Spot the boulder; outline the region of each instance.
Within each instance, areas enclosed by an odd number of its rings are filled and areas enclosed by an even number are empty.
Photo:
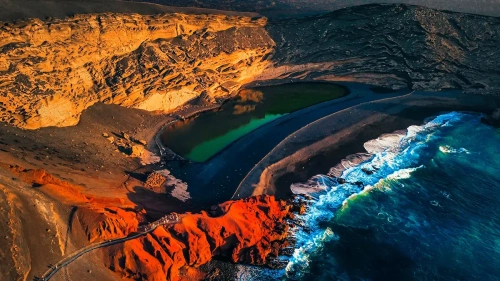
[[[498,108],[495,110],[490,114],[486,117],[482,119],[483,122],[489,125],[496,127],[500,127],[500,108]]]
[[[140,157],[144,154],[144,150],[145,150],[143,146],[137,145],[132,145],[130,148],[130,156],[133,157]]]

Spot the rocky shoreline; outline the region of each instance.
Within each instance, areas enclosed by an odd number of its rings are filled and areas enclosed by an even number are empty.
[[[363,144],[383,134],[405,129],[412,125],[419,125],[427,118],[445,111],[473,111],[485,113],[490,113],[500,105],[500,99],[490,96],[465,94],[460,91],[445,91],[441,92],[416,92],[410,95],[362,104],[332,114],[306,126],[288,137],[254,167],[240,184],[232,199],[236,199],[259,194],[268,194],[283,198],[291,197],[290,184],[304,182],[317,174],[327,174],[329,168],[335,166],[348,156],[363,151]]]

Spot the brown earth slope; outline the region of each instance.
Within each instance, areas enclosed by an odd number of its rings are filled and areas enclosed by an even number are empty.
[[[54,276],[54,280],[73,280],[79,271],[88,271],[78,280],[118,280],[123,278],[129,280],[197,280],[206,274],[195,269],[216,257],[242,263],[264,265],[273,257],[277,257],[280,248],[284,246],[288,228],[286,220],[292,217],[292,205],[268,196],[259,196],[243,200],[227,202],[200,214],[183,214],[179,223],[160,227],[145,236],[106,248],[78,259],[79,269],[62,270]],[[0,253],[2,280],[29,280],[42,275],[50,264],[55,264],[64,257],[92,243],[126,236],[138,230],[138,225],[145,222],[145,213],[137,210],[131,202],[124,202],[108,197],[95,198],[86,194],[84,188],[59,179],[41,169],[27,169],[19,166],[0,163],[0,222],[7,226],[0,243]]]
[[[408,87],[415,90],[468,89],[482,92],[493,91],[499,94],[500,80],[498,47],[500,43],[500,18],[489,17],[440,11],[417,6],[397,5],[368,5],[339,10],[325,15],[300,19],[284,20],[271,23],[266,27],[277,46],[272,58],[274,67],[266,70],[257,80],[280,79],[350,81],[355,81],[395,88]]]

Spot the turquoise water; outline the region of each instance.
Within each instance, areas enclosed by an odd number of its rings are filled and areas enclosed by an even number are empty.
[[[480,115],[454,112],[439,116],[422,126],[413,126],[404,132],[367,143],[364,147],[373,155],[370,159],[344,171],[341,176],[346,182],[330,176],[318,175],[305,184],[292,186],[293,191],[312,194],[311,206],[307,214],[300,218],[308,228],[296,230],[297,246],[282,278],[295,280],[500,280],[500,169],[500,130],[480,123]]]
[[[252,118],[249,123],[246,124],[233,130],[231,130],[224,134],[208,140],[204,141],[193,148],[189,153],[185,155],[186,158],[194,160],[201,162],[205,161],[211,157],[216,152],[220,151],[236,140],[245,135],[249,133],[263,125],[268,123],[282,116],[282,114],[265,114],[263,118]]]

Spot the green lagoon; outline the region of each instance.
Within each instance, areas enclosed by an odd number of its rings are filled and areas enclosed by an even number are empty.
[[[176,153],[190,160],[197,162],[204,162],[238,139],[260,127],[287,114],[316,104],[343,97],[348,94],[348,90],[342,86],[330,83],[294,83],[274,86],[259,87],[243,90],[234,98],[226,102],[219,110],[203,113],[195,118],[177,122],[165,131],[161,137],[163,143]]]

